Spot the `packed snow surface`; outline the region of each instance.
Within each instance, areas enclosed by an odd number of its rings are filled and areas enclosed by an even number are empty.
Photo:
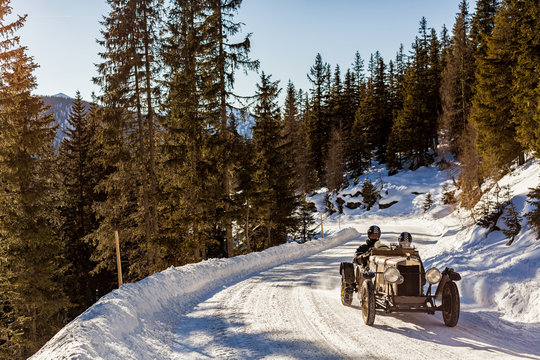
[[[397,203],[383,210],[377,205],[368,212],[361,206],[323,217],[325,236],[304,244],[290,243],[263,251],[229,259],[215,259],[163,271],[137,283],[127,284],[105,296],[51,339],[32,359],[223,359],[227,358],[308,359],[362,358],[377,359],[540,359],[540,241],[523,220],[522,230],[511,245],[500,230],[491,232],[474,224],[468,213],[442,204],[443,185],[452,189],[452,181],[447,173],[434,167],[424,167],[414,171],[405,171],[389,177],[382,167],[374,166],[371,172],[329,199],[335,204],[338,197],[349,203],[362,202],[358,192],[367,177],[381,190],[380,204]],[[461,297],[461,312],[458,325],[451,329],[444,325],[441,314],[403,313],[386,314],[378,310],[373,327],[364,325],[358,299],[348,308],[341,304],[339,294],[340,279],[339,264],[343,261],[350,261],[356,247],[364,241],[367,228],[373,224],[379,225],[383,231],[382,242],[395,242],[399,233],[409,231],[427,269],[452,267],[463,276],[458,284]],[[499,186],[509,186],[513,202],[522,215],[531,209],[525,198],[530,188],[537,186],[540,173],[540,164],[533,160],[501,179]],[[324,190],[313,196],[312,200],[324,211]],[[423,208],[428,192],[435,204],[424,213]],[[501,216],[498,226],[504,228]]]

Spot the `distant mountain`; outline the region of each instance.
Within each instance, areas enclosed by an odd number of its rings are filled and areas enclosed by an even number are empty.
[[[65,137],[65,133],[69,127],[68,120],[72,107],[74,99],[62,93],[59,93],[51,96],[41,96],[44,103],[50,107],[50,112],[54,113],[56,121],[55,122],[58,126],[56,137],[54,144],[57,148]],[[232,109],[228,112],[234,116],[238,133],[245,138],[252,138],[252,129],[256,119],[250,114],[242,110],[235,108],[230,108]],[[89,103],[85,102],[87,110]]]
[[[238,134],[245,138],[252,138],[253,134],[253,127],[255,123],[255,117],[251,114],[243,110],[235,108],[231,108],[229,112],[229,116],[231,112],[234,117],[236,123],[236,127]]]
[[[54,144],[57,148],[65,137],[65,133],[69,127],[68,120],[73,104],[74,99],[62,93],[57,94],[52,96],[41,96],[44,104],[50,106],[49,112],[53,112],[56,120],[55,122],[58,126],[56,137]],[[85,102],[87,109],[89,104],[90,103]]]

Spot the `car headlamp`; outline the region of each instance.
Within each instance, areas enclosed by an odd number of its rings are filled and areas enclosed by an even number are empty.
[[[403,282],[403,278],[400,273],[399,270],[392,266],[389,266],[383,273],[383,278],[388,282],[392,283],[396,283],[400,281],[400,278]]]
[[[426,273],[426,280],[431,284],[436,284],[441,280],[442,276],[440,272],[437,268],[430,268]]]

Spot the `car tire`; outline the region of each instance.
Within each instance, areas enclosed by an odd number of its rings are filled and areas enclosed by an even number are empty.
[[[351,286],[347,284],[345,280],[345,276],[342,276],[341,281],[341,300],[342,304],[346,306],[350,306],[352,304],[353,296],[353,291]]]
[[[363,281],[360,292],[360,298],[362,302],[361,306],[362,308],[362,313],[363,319],[365,324],[371,326],[374,324],[376,307],[375,306],[375,297],[373,283],[369,278]]]
[[[454,327],[458,324],[460,309],[460,303],[459,292],[456,284],[452,281],[448,281],[445,285],[442,292],[442,313],[444,322],[446,326],[450,327]]]

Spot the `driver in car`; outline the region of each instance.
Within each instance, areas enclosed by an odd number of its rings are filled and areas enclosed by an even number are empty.
[[[366,241],[366,243],[359,246],[356,251],[353,259],[353,263],[362,266],[366,266],[368,261],[368,256],[369,256],[368,252],[373,248],[376,242],[380,239],[381,233],[380,229],[377,225],[373,225],[369,227],[367,232],[368,238]]]

